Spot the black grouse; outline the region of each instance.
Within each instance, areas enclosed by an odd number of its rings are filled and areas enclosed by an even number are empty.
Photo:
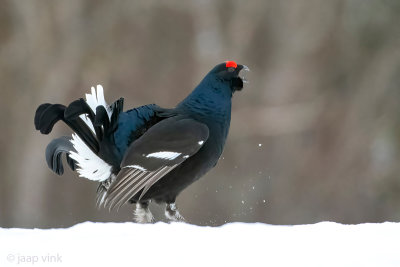
[[[153,221],[153,217],[148,207],[150,201],[166,204],[165,216],[172,221],[179,221],[183,220],[175,205],[175,199],[180,192],[214,167],[221,155],[229,130],[231,115],[231,99],[234,92],[242,89],[245,79],[239,76],[240,71],[249,69],[232,61],[227,61],[214,67],[191,93],[174,108],[168,109],[152,104],[139,107],[123,112],[123,97],[109,105],[104,101],[103,88],[98,84],[96,91],[92,86],[92,93],[86,95],[86,100],[80,99],[73,102],[68,106],[45,103],[37,108],[34,120],[35,126],[42,134],[49,134],[56,122],[63,120],[74,132],[71,137],[61,137],[50,142],[46,149],[46,160],[49,168],[59,175],[63,175],[64,169],[61,156],[65,154],[68,165],[81,176],[100,183],[97,190],[97,204],[112,209],[128,202],[137,204],[134,214],[134,221],[144,223]]]

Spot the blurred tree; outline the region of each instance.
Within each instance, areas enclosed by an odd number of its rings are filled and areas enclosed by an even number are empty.
[[[118,213],[94,209],[95,184],[79,178],[69,170],[63,177],[56,177],[47,167],[43,156],[45,147],[51,139],[33,131],[33,113],[42,102],[67,103],[84,95],[92,85],[103,84],[109,101],[124,96],[128,107],[156,102],[163,106],[173,106],[188,93],[211,67],[224,60],[232,59],[251,67],[250,83],[234,100],[231,132],[224,155],[217,168],[185,191],[178,200],[181,210],[190,223],[216,225],[231,221],[258,221],[280,224],[310,223],[325,220],[350,223],[400,220],[400,152],[400,4],[395,0],[279,1],[147,1],[40,1],[30,2],[4,0],[0,12],[0,97],[2,130],[0,134],[0,167],[2,174],[0,181],[0,227],[45,227],[68,226],[81,221],[130,221],[132,208],[128,206]],[[53,136],[70,133],[64,126],[57,126]]]

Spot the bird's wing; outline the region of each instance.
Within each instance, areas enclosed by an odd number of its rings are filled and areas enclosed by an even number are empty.
[[[111,209],[116,206],[120,207],[139,192],[143,190],[139,198],[143,197],[150,187],[180,164],[193,155],[203,146],[207,139],[209,134],[208,127],[204,124],[189,118],[172,117],[164,120],[151,127],[146,133],[130,145],[125,154],[121,164],[121,170],[114,181],[110,186],[104,200],[105,205]]]

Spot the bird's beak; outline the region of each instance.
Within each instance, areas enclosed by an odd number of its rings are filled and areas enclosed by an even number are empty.
[[[248,80],[245,78],[243,73],[241,73],[239,72],[243,71],[247,71],[247,72],[251,70],[245,65],[238,65],[237,69],[238,69],[238,75],[241,79],[243,82],[244,83],[248,83]],[[239,73],[241,74],[240,76]]]
[[[245,65],[240,65],[238,64],[236,68],[235,73],[236,76],[234,77],[233,78],[231,82],[232,82],[232,86],[233,92],[242,90],[243,88],[244,83],[248,83],[247,79],[244,76],[241,72],[242,71],[249,71],[250,69]]]

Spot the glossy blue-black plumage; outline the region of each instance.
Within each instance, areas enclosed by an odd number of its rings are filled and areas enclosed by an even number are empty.
[[[221,153],[227,137],[231,119],[231,99],[233,91],[227,82],[218,77],[212,70],[189,95],[182,102],[177,105],[178,110],[189,115],[195,119],[206,124],[210,129],[210,141],[216,144],[219,148]]]
[[[142,135],[146,129],[146,125],[155,116],[155,112],[156,105],[152,104],[132,109],[127,111],[120,114],[118,120],[118,127],[114,133],[115,145],[119,152],[121,161],[126,150],[131,142],[135,140]],[[141,131],[142,128],[144,131]]]

